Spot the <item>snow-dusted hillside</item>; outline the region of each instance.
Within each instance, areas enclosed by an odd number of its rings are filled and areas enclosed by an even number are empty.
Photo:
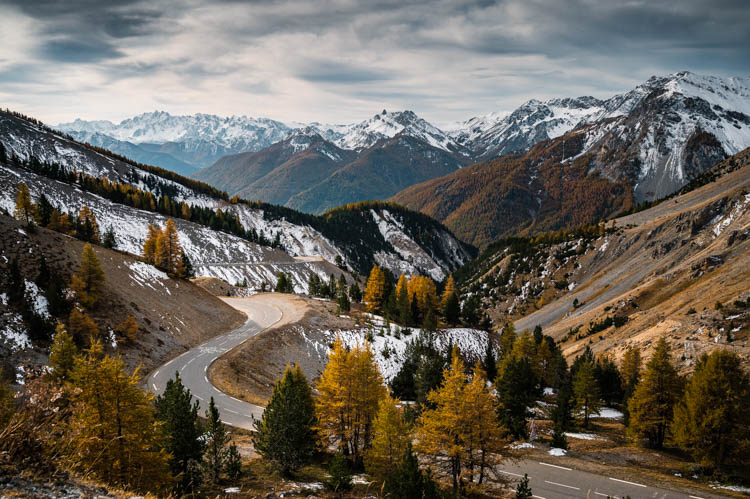
[[[277,214],[271,215],[263,209],[243,203],[230,203],[209,189],[200,190],[195,182],[173,175],[166,179],[156,171],[148,171],[94,150],[51,131],[39,124],[8,113],[0,113],[0,141],[7,156],[57,163],[69,170],[76,170],[98,178],[105,178],[113,182],[128,183],[157,196],[169,191],[171,200],[234,214],[246,231],[254,230],[272,241],[277,235],[284,251],[263,247],[236,236],[181,219],[176,220],[185,249],[199,274],[225,278],[233,282],[247,278],[250,283],[274,283],[280,271],[290,272],[297,290],[305,292],[309,273],[314,272],[326,278],[331,273],[340,273],[332,264],[339,256],[352,270],[357,268],[351,260],[354,251],[343,242],[324,235],[321,231],[306,223],[294,223]],[[77,212],[85,204],[93,210],[102,228],[112,227],[117,235],[119,249],[138,255],[145,240],[148,223],[165,224],[166,217],[155,212],[140,210],[110,201],[71,185],[36,174],[22,167],[9,163],[0,165],[0,206],[12,212],[15,187],[21,180],[28,185],[35,199],[43,192],[57,206],[68,212]],[[465,251],[443,259],[436,257],[414,261],[407,260],[424,249],[412,237],[397,250],[379,234],[394,273],[404,267],[404,258],[410,263],[412,272],[433,274],[436,267],[450,272],[470,257]],[[452,235],[446,232],[435,237],[448,237],[447,247],[462,248]],[[333,228],[331,232],[335,234],[343,232]],[[357,269],[364,273],[370,269]],[[292,257],[307,257],[296,260]]]
[[[478,159],[490,159],[504,154],[525,152],[538,142],[563,135],[576,129],[585,136],[582,148],[571,147],[564,153],[566,158],[592,153],[598,155],[593,167],[599,169],[611,180],[627,178],[633,186],[637,201],[652,199],[666,195],[681,187],[691,178],[724,157],[739,152],[750,145],[750,78],[723,78],[682,72],[666,76],[653,77],[630,91],[604,100],[588,97],[527,102],[505,117],[496,114],[472,118],[451,131],[451,136],[458,142],[470,148]],[[696,139],[704,144],[703,149],[696,152],[694,147]]]

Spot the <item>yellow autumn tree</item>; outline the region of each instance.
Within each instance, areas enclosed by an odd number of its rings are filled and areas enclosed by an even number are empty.
[[[386,277],[384,272],[378,265],[374,265],[370,273],[367,284],[363,301],[364,301],[368,312],[381,311],[385,298],[385,281]]]
[[[412,276],[408,283],[408,292],[410,297],[415,297],[417,301],[417,305],[422,316],[426,315],[428,310],[436,310],[438,301],[437,298],[437,290],[434,282],[431,278],[424,276]]]
[[[183,251],[179,239],[175,224],[172,219],[168,219],[164,230],[160,231],[156,239],[155,257],[154,258],[156,266],[164,270],[171,275],[182,275],[182,259]]]
[[[78,271],[72,277],[70,288],[75,292],[77,300],[85,307],[90,309],[95,307],[99,299],[105,276],[96,253],[90,243],[86,243],[82,251],[81,260]]]
[[[316,412],[318,419],[320,433],[324,440],[324,445],[337,445],[340,450],[350,455],[356,463],[361,463],[363,453],[369,448],[372,440],[372,423],[377,413],[379,404],[386,394],[386,389],[368,342],[363,346],[358,346],[347,351],[341,339],[337,337],[327,365],[316,386],[320,395],[316,401]]]
[[[139,326],[134,316],[131,315],[130,314],[126,320],[115,327],[114,331],[117,337],[121,341],[126,342],[130,342],[134,341],[137,336],[139,330]]]
[[[403,417],[397,406],[398,401],[387,394],[380,403],[377,415],[373,423],[373,430],[374,436],[371,448],[365,453],[365,468],[369,474],[379,480],[384,480],[401,461],[404,453],[411,440],[410,427]]]
[[[49,365],[50,369],[48,376],[52,379],[59,382],[63,382],[68,380],[73,369],[77,352],[77,349],[73,341],[72,335],[68,333],[63,324],[58,323],[52,345],[50,346]]]
[[[153,224],[149,223],[147,237],[143,247],[143,256],[146,262],[151,264],[155,264],[156,246],[156,242],[159,235],[161,231],[159,227]]]
[[[445,287],[441,299],[441,308],[444,309],[451,295],[456,293],[455,283],[452,275],[449,275],[446,281]]]
[[[28,225],[32,225],[36,215],[36,206],[32,201],[29,189],[25,183],[22,182],[17,185],[16,194],[16,200],[14,213],[14,217]]]
[[[71,437],[71,452],[67,457],[71,468],[84,474],[90,474],[107,483],[143,491],[161,491],[170,485],[171,480],[168,467],[168,454],[163,449],[159,424],[154,420],[152,404],[153,395],[140,389],[141,379],[137,370],[132,374],[127,374],[122,359],[103,355],[101,343],[94,339],[90,348],[82,355],[77,358],[71,377],[71,384],[75,390],[74,407],[68,430]]]
[[[78,214],[78,225],[82,231],[81,235],[84,240],[99,244],[100,236],[99,228],[94,214],[87,205],[83,205]]]
[[[465,488],[469,484],[482,485],[488,470],[495,467],[501,460],[500,454],[507,443],[504,436],[506,432],[497,422],[494,400],[486,386],[486,378],[480,367],[475,368],[472,381],[468,383],[464,371],[464,365],[456,348],[454,348],[450,367],[444,371],[444,380],[441,386],[428,394],[428,401],[435,407],[425,410],[420,418],[417,430],[418,440],[417,450],[422,453],[436,469],[440,469],[451,478],[454,491]]]
[[[89,340],[91,338],[96,338],[99,334],[99,330],[94,321],[84,312],[80,311],[77,307],[73,307],[68,319],[68,329],[71,335],[79,341]]]

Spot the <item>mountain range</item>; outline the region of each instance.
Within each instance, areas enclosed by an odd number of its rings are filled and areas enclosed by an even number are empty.
[[[552,228],[580,217],[563,214],[560,220],[536,220],[539,214],[559,207],[545,203],[563,185],[542,184],[546,174],[556,175],[564,167],[576,166],[575,177],[596,182],[610,198],[585,216],[606,216],[631,205],[664,197],[718,161],[750,145],[750,78],[723,78],[683,72],[653,77],[629,91],[603,100],[589,96],[542,101],[530,100],[509,114],[495,113],[475,117],[442,130],[409,111],[391,112],[383,111],[362,122],[349,125],[302,124],[243,117],[222,118],[210,115],[174,116],[164,112],[147,113],[115,124],[105,121],[87,122],[79,120],[56,127],[79,140],[104,147],[135,160],[189,174],[233,195],[275,203],[310,213],[320,213],[339,205],[363,200],[391,198],[442,220],[469,241],[480,244],[505,233],[519,221],[526,227]],[[499,208],[486,205],[502,191],[508,190],[509,172],[494,161],[523,167],[514,178],[519,182],[523,176],[523,201],[512,205],[518,211],[506,212],[510,205],[501,200]],[[461,218],[489,226],[466,232]],[[486,209],[502,212],[488,216]],[[568,193],[560,191],[562,203]],[[578,186],[585,191],[589,181]],[[493,191],[490,197],[479,193]]]

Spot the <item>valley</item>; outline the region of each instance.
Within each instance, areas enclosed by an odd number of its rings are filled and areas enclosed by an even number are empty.
[[[630,92],[605,100],[586,98],[528,102],[514,113],[475,118],[447,134],[410,112],[383,112],[358,125],[288,127],[276,121],[150,114],[117,125],[81,123],[68,136],[18,112],[0,111],[0,280],[2,287],[0,350],[5,381],[20,393],[62,391],[64,398],[49,398],[51,427],[32,421],[30,399],[19,396],[3,453],[16,456],[30,431],[46,467],[112,478],[96,461],[59,461],[54,450],[34,438],[97,446],[80,432],[54,433],[102,408],[83,398],[103,396],[91,388],[129,376],[131,405],[107,405],[112,412],[147,410],[136,419],[150,444],[133,449],[129,482],[134,491],[156,491],[158,479],[213,495],[231,482],[245,495],[323,493],[341,455],[358,472],[354,495],[366,495],[379,476],[371,460],[387,416],[415,461],[419,480],[479,497],[507,496],[528,472],[530,486],[544,498],[596,495],[683,497],[741,496],[747,478],[742,437],[727,443],[726,462],[698,454],[696,436],[683,434],[675,421],[694,425],[698,417],[684,411],[712,410],[689,398],[702,389],[726,408],[729,431],[743,436],[746,426],[736,415],[749,394],[744,369],[750,359],[750,266],[750,161],[743,104],[728,106],[747,89],[743,79],[722,80],[680,73],[650,80]],[[187,439],[192,424],[217,444],[218,479],[181,463],[182,474],[162,471],[169,461],[160,432]],[[187,123],[226,145],[220,157],[191,156],[201,170],[188,176],[140,162],[163,158],[139,153],[174,151]],[[655,445],[636,406],[658,368],[671,377],[668,425]],[[286,458],[273,453],[297,432],[314,434],[320,445],[303,460],[308,471],[279,472]],[[446,466],[445,439],[453,430],[461,442],[457,467]],[[279,411],[294,419],[307,409],[311,418],[283,430],[269,422]],[[191,171],[185,155],[171,159],[175,170]],[[197,486],[181,481],[195,472],[209,481]],[[211,466],[211,454],[198,444],[202,466]],[[279,397],[296,385],[293,405]],[[739,395],[726,401],[714,386]],[[160,478],[144,479],[146,463]],[[290,475],[303,480],[291,489]]]

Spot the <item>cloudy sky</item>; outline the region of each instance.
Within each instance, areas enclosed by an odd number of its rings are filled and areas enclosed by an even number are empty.
[[[77,118],[119,120],[132,115],[157,109],[176,114],[204,113],[269,117],[285,121],[354,122],[383,109],[410,109],[439,125],[494,111],[511,110],[529,98],[588,95],[603,97],[629,89],[652,75],[686,70],[723,76],[750,76],[750,3],[746,0],[497,0],[401,0],[323,1],[91,0],[0,0],[0,106],[24,112],[52,124]]]

